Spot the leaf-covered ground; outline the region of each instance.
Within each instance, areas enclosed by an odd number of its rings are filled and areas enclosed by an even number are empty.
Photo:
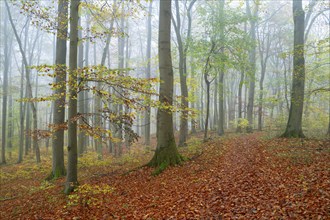
[[[155,219],[330,219],[330,143],[326,141],[311,140],[267,139],[260,133],[247,135],[231,135],[202,144],[194,138],[189,147],[181,150],[183,154],[193,158],[180,166],[172,167],[155,177],[151,175],[152,169],[146,167],[129,172],[127,171],[146,162],[151,157],[151,152],[140,151],[134,155],[135,160],[129,158],[110,164],[96,164],[91,167],[80,165],[80,186],[77,191],[68,197],[61,194],[64,178],[53,182],[42,181],[42,168],[35,169],[32,177],[21,177],[17,174],[10,176],[14,169],[24,169],[20,167],[10,166],[1,168],[5,180],[1,180],[0,207],[0,219]]]

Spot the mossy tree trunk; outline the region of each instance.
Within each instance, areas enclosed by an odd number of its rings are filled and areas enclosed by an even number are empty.
[[[294,34],[294,52],[292,85],[291,98],[291,102],[288,121],[287,124],[286,129],[282,137],[304,137],[302,129],[302,122],[303,108],[304,98],[305,76],[305,71],[304,48],[304,25],[305,15],[304,11],[302,7],[302,0],[294,0],[293,3]]]
[[[164,104],[169,105],[173,105],[173,74],[171,52],[171,1],[160,1],[159,30],[158,48],[159,52],[160,87],[159,96],[159,101]],[[154,167],[158,167],[161,171],[170,165],[174,165],[180,163],[182,159],[177,150],[173,129],[173,119],[171,111],[163,108],[159,108],[157,114],[157,148],[153,157],[148,165]]]

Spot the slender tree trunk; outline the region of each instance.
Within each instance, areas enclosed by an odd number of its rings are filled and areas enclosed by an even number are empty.
[[[204,81],[206,85],[206,116],[205,120],[204,137],[204,141],[207,141],[208,139],[208,129],[209,121],[210,103],[210,85],[212,81],[211,81],[208,79],[209,75],[209,71],[211,67],[210,60],[210,58],[214,51],[215,47],[215,43],[213,40],[212,43],[210,51],[206,60],[203,76],[204,77]]]
[[[247,118],[249,122],[249,124],[247,127],[247,132],[252,132],[253,130],[253,114],[254,104],[255,86],[255,82],[256,62],[256,46],[252,46],[254,47],[249,51],[249,59],[250,63],[249,74],[249,90],[248,99],[247,114]],[[246,0],[247,6],[247,14],[251,17],[253,16],[253,20],[252,17],[250,20],[250,36],[253,42],[257,41],[256,40],[256,22],[255,18],[257,18],[258,14],[258,4],[260,3],[256,3],[255,6],[253,14],[251,13],[251,9],[249,3],[250,0]]]
[[[125,59],[125,53],[124,55],[125,47],[125,39],[124,37],[120,37],[119,39],[118,37],[118,69],[122,71],[123,71]],[[117,125],[117,138],[122,141],[115,144],[117,149],[117,156],[121,156],[122,154],[123,147],[122,143],[123,137],[123,124],[121,123]],[[119,103],[118,105],[117,103],[117,114],[118,116],[122,115],[124,111],[124,107],[123,104]],[[125,20],[124,17],[121,17],[120,24],[120,25],[121,30],[125,30],[124,29]],[[119,87],[118,91],[121,92],[121,90]],[[124,10],[124,8],[121,9]]]
[[[146,54],[147,62],[146,74],[146,78],[151,78],[151,50],[152,30],[152,5],[153,1],[150,1],[149,6],[148,12],[147,27],[148,32],[147,35],[147,50]],[[147,106],[144,116],[144,125],[145,123],[144,132],[144,144],[147,146],[151,145],[150,144],[150,131],[151,123],[150,116],[151,118],[150,110],[150,106]]]
[[[207,141],[208,139],[208,128],[209,120],[210,104],[210,83],[207,79],[205,80],[206,86],[206,116],[205,120],[204,137],[204,141]]]
[[[20,127],[20,133],[19,133],[21,138],[19,140],[19,146],[18,159],[17,163],[21,163],[23,161],[24,147],[24,121],[25,117],[24,116],[25,108],[22,101],[19,103]],[[24,96],[24,83],[23,85],[24,79],[24,68],[21,69],[20,86],[20,98],[22,99]],[[27,154],[27,151],[25,151],[25,154]]]
[[[197,133],[196,129],[197,125],[197,122],[195,117],[198,117],[196,116],[191,118],[191,132],[192,134],[196,134]],[[191,56],[190,59],[190,63],[191,73],[191,77],[193,78],[195,77],[193,65],[193,60]],[[197,108],[198,110],[198,105],[196,100],[195,99],[192,103],[191,101],[191,108],[193,109]],[[197,96],[197,91],[194,89],[193,93]]]
[[[23,46],[20,38],[18,34],[15,26],[13,22],[9,7],[7,0],[5,0],[5,2],[8,14],[9,19],[17,41],[19,46],[20,51],[22,56],[25,68],[28,97],[31,98],[33,97],[32,92],[32,88],[30,80],[30,70],[28,67],[28,63],[26,57],[25,51],[23,50]],[[40,161],[40,154],[38,145],[37,140],[37,114],[35,104],[32,102],[30,105],[32,109],[33,123],[33,146],[35,147],[36,155],[36,162],[39,163]]]
[[[181,21],[179,8],[179,4],[178,0],[175,0],[176,10],[176,23],[173,18],[173,24],[177,38],[179,55],[179,72],[180,78],[181,100],[181,104],[182,112],[180,116],[180,133],[178,146],[185,146],[188,133],[188,117],[186,109],[188,106],[188,100],[187,102],[188,94],[187,82],[186,61],[186,55],[184,51],[184,47],[183,42],[181,35]]]
[[[294,30],[294,55],[292,85],[291,98],[291,102],[289,116],[285,132],[282,136],[285,137],[304,137],[302,129],[302,121],[304,98],[305,76],[305,70],[304,47],[304,23],[305,15],[304,11],[302,7],[302,0],[294,0],[293,3],[293,8]]]
[[[84,49],[85,55],[85,66],[89,66],[89,60],[90,46],[90,42],[89,37],[90,39],[90,34],[91,33],[87,32],[87,39],[85,43],[85,51]],[[84,91],[84,109],[85,113],[89,113],[89,103],[90,103],[89,99],[89,95],[88,91]],[[87,152],[89,144],[90,143],[89,140],[90,137],[87,135],[85,135],[85,147],[84,151]],[[87,14],[86,28],[87,30],[90,28],[90,24],[91,20],[90,15],[88,12]],[[85,86],[88,86],[88,82],[84,82],[86,83]]]
[[[78,183],[77,176],[77,164],[78,160],[77,153],[77,121],[75,118],[77,115],[77,66],[78,44],[78,30],[79,10],[80,0],[72,0],[70,6],[70,41],[69,64],[69,79],[69,97],[68,124],[68,166],[66,180],[65,189],[64,193],[68,194],[74,190]]]
[[[218,128],[217,132],[219,136],[224,135],[224,122],[225,118],[224,105],[224,70],[221,68],[219,75],[219,113]]]
[[[263,83],[265,75],[265,70],[266,72],[265,68],[267,67],[263,66],[261,70],[261,78],[259,82],[259,91],[260,89],[258,108],[258,130],[261,131],[262,131],[262,122],[263,106]]]
[[[217,134],[220,136],[224,134],[225,113],[224,110],[224,78],[225,68],[224,47],[225,36],[224,31],[225,31],[224,14],[225,0],[220,0],[219,3],[219,12],[218,12],[220,16],[220,28],[219,33],[221,41],[220,60],[221,58],[220,70],[218,75],[218,79],[219,99],[218,97],[219,101],[218,103],[219,107],[219,117],[217,123],[218,123],[217,128]]]
[[[4,48],[4,55],[3,84],[3,92],[2,117],[2,138],[1,159],[1,164],[6,164],[6,148],[7,122],[7,109],[8,89],[8,84],[9,64],[9,47],[8,36],[9,32],[7,26],[7,16],[3,19],[4,25]]]
[[[269,56],[270,47],[271,45],[270,36],[272,33],[271,34],[270,29],[268,26],[267,33],[264,32],[266,32],[265,27],[261,34],[259,32],[258,37],[259,35],[258,43],[261,71],[261,75],[259,83],[259,90],[258,111],[258,130],[261,131],[263,126],[262,122],[263,110],[263,100],[264,90],[263,92],[264,87],[263,85],[266,72],[267,68],[267,64]],[[277,67],[278,65],[278,60],[277,58],[276,65]],[[260,34],[262,37],[260,40]]]
[[[219,120],[218,115],[219,115],[218,112],[218,96],[219,90],[218,92],[219,86],[218,80],[215,80],[214,87],[214,98],[213,96],[214,100],[213,102],[214,110],[214,120],[213,118],[214,123],[214,127],[217,131],[218,127]]]
[[[188,111],[186,110],[188,107],[188,98],[187,75],[187,53],[189,45],[191,34],[191,27],[192,21],[191,14],[191,10],[196,0],[191,1],[187,10],[188,22],[188,27],[186,39],[186,42],[183,41],[181,31],[182,22],[181,22],[179,6],[179,1],[175,0],[176,10],[176,23],[173,18],[174,27],[176,34],[178,44],[179,56],[179,69],[180,79],[181,99],[181,103],[182,113],[180,117],[180,133],[179,142],[178,146],[186,146],[186,143],[188,135]]]
[[[9,94],[8,99],[8,138],[7,145],[9,153],[9,157],[10,159],[12,158],[13,142],[14,125],[14,121],[13,112],[14,111],[13,106],[12,84],[12,69],[11,64],[12,46],[12,40],[10,40],[9,46],[10,50],[8,54],[9,58],[8,63],[9,61],[8,68],[8,74],[9,80],[8,86],[9,86],[8,90]]]
[[[82,128],[81,130],[79,127],[78,136],[78,156],[80,156],[84,153],[86,145],[85,141],[86,137],[86,135]],[[85,93],[84,91],[80,91],[78,94],[78,108],[79,114],[85,115],[84,114],[86,113],[85,108],[85,103],[84,105],[85,99]],[[78,68],[83,68],[84,64],[84,46],[83,42],[79,42],[78,49]],[[82,30],[79,29],[78,32],[78,38],[81,39],[82,39]],[[78,123],[81,125],[84,123],[82,119],[79,119]],[[81,17],[78,22],[78,25],[81,26]],[[79,74],[81,74],[81,71],[79,71]]]
[[[166,104],[171,105],[173,104],[173,82],[174,78],[173,74],[171,52],[171,1],[160,1],[159,18],[159,37],[158,41],[159,59],[160,83],[159,101]],[[182,159],[177,150],[174,136],[173,125],[173,121],[172,112],[168,110],[159,108],[157,114],[157,147],[155,153],[153,157],[149,163],[149,166],[158,167],[160,172],[169,165],[174,165],[180,163]]]
[[[59,25],[57,30],[56,45],[56,54],[55,63],[56,67],[55,72],[56,73],[55,80],[56,84],[61,85],[55,90],[55,94],[59,97],[54,101],[53,110],[53,124],[54,130],[52,138],[52,177],[56,179],[57,178],[65,175],[64,156],[64,146],[65,108],[66,86],[66,67],[67,45],[68,21],[68,0],[60,0],[58,3],[58,21]]]
[[[284,66],[284,92],[286,104],[287,111],[289,114],[290,108],[288,96],[287,76],[286,60],[284,58],[283,62]]]
[[[244,72],[245,71],[241,70],[239,86],[238,91],[238,123],[237,127],[236,132],[241,133],[242,131],[241,123],[242,117],[243,106],[242,105],[242,91],[244,80]]]
[[[201,96],[200,101],[201,110],[200,113],[200,122],[201,128],[204,132],[205,127],[204,129],[204,94],[203,81],[204,81],[202,76],[201,82],[200,93],[200,98]]]

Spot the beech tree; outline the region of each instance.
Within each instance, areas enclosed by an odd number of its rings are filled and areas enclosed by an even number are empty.
[[[251,0],[246,0],[246,7],[247,13],[250,18],[249,22],[250,24],[250,36],[252,40],[254,45],[253,46],[249,52],[249,59],[250,63],[249,68],[249,93],[248,98],[247,113],[247,117],[249,124],[247,128],[248,133],[253,131],[253,114],[254,104],[255,88],[255,84],[256,78],[255,80],[256,66],[256,35],[256,19],[258,15],[258,13],[259,1],[256,1],[255,6],[252,13],[251,8],[249,2]]]
[[[77,153],[77,94],[77,69],[78,47],[78,30],[79,10],[80,0],[72,0],[70,4],[70,40],[69,63],[69,101],[68,120],[68,160],[67,173],[64,193],[68,194],[74,190],[78,183],[77,176],[77,164],[78,160]]]
[[[290,107],[289,116],[287,124],[286,129],[282,137],[304,137],[302,126],[303,107],[304,101],[305,75],[305,69],[304,46],[304,29],[305,25],[304,23],[305,19],[305,15],[304,11],[302,7],[302,0],[293,0],[293,9],[294,31],[293,68],[292,82],[291,99]]]
[[[60,0],[58,3],[58,21],[56,43],[56,54],[55,63],[56,67],[55,72],[56,74],[55,79],[55,83],[59,85],[55,91],[56,99],[53,106],[53,126],[54,132],[52,138],[52,173],[51,177],[56,178],[60,177],[65,175],[64,156],[64,133],[65,111],[66,82],[66,55],[67,47],[68,17],[68,0]]]
[[[173,101],[173,74],[171,52],[171,0],[166,0],[164,1],[160,1],[159,16],[158,50],[159,54],[160,87],[159,90],[159,101],[172,107]],[[182,161],[182,157],[178,153],[174,136],[172,110],[165,108],[159,108],[157,114],[157,145],[155,153],[148,165],[154,167],[158,167],[159,171],[161,171],[169,165],[173,165],[178,164]]]
[[[12,28],[19,47],[19,50],[21,54],[24,65],[26,79],[27,89],[27,97],[30,99],[33,97],[32,90],[31,80],[30,76],[31,70],[30,70],[25,50],[24,50],[22,42],[20,37],[14,24],[10,10],[7,0],[5,0],[5,4],[7,9],[9,20]],[[40,150],[38,144],[38,124],[37,111],[35,103],[34,103],[29,100],[29,105],[30,105],[32,109],[33,121],[33,132],[31,132],[33,139],[33,147],[35,151],[36,159],[37,164],[41,161],[40,156]]]
[[[6,164],[6,145],[7,125],[7,107],[8,91],[8,87],[9,57],[9,43],[8,38],[9,32],[7,26],[7,19],[3,19],[4,27],[4,56],[3,83],[3,91],[2,118],[2,137],[1,160],[1,164]]]
[[[152,30],[152,7],[153,1],[150,1],[149,4],[148,10],[147,29],[147,46],[146,57],[147,61],[146,74],[146,78],[151,78],[151,50]],[[151,129],[150,131],[151,126],[151,122],[150,118],[151,116],[151,110],[149,105],[148,105],[145,111],[144,118],[145,118],[144,123],[145,121],[144,136],[144,144],[148,146],[150,145],[150,135]]]
[[[188,104],[188,98],[187,75],[187,53],[189,46],[191,34],[191,27],[192,23],[191,12],[192,8],[196,1],[197,0],[192,0],[189,5],[187,9],[188,24],[188,28],[187,32],[185,36],[181,33],[182,29],[183,21],[181,21],[180,9],[178,0],[175,0],[176,11],[175,15],[172,15],[172,19],[177,39],[179,55],[179,69],[180,81],[181,97],[182,113],[180,119],[180,131],[179,146],[185,146],[186,144],[188,133],[188,110],[187,112]]]

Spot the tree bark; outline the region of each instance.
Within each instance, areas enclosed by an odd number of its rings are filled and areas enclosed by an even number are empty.
[[[152,20],[152,5],[153,1],[150,1],[149,6],[148,12],[147,27],[147,48],[146,57],[147,61],[146,74],[146,78],[151,78],[151,61],[150,63],[151,57],[151,48],[152,32],[152,28],[151,24]],[[150,106],[148,105],[145,111],[144,118],[144,125],[145,123],[144,132],[144,144],[147,146],[151,145],[150,144],[150,131],[151,124],[150,116],[151,118],[150,110]]]
[[[9,32],[7,26],[7,16],[3,19],[4,25],[4,45],[3,50],[4,48],[4,55],[3,84],[3,92],[2,117],[2,137],[1,158],[1,164],[6,164],[6,149],[7,123],[7,109],[8,89],[8,84],[9,64],[9,49],[8,34]]]
[[[255,86],[255,82],[256,62],[256,48],[254,45],[251,50],[249,52],[249,59],[250,63],[249,72],[249,88],[248,99],[247,114],[247,118],[249,122],[249,124],[247,127],[247,132],[252,132],[253,130],[253,112],[254,104]],[[246,0],[247,9],[247,13],[250,18],[250,36],[253,42],[257,41],[256,40],[256,21],[255,19],[258,15],[258,2],[255,6],[253,14],[252,15],[251,9],[249,4],[249,0]]]
[[[238,92],[238,123],[237,127],[236,132],[241,133],[242,131],[242,127],[240,125],[242,118],[243,105],[242,104],[242,90],[244,82],[244,70],[241,70],[240,74],[240,78]]]
[[[293,3],[294,34],[294,49],[292,85],[291,98],[290,109],[289,116],[287,124],[286,129],[282,137],[305,137],[302,130],[302,121],[304,98],[305,76],[305,70],[304,47],[304,23],[305,15],[304,11],[302,7],[302,0],[294,0]]]
[[[57,178],[65,175],[64,154],[64,134],[65,112],[66,83],[66,65],[67,47],[68,19],[68,0],[60,0],[58,3],[58,24],[56,42],[56,48],[55,63],[56,67],[55,72],[56,74],[55,79],[55,83],[61,85],[54,92],[56,96],[58,96],[54,102],[53,109],[53,120],[54,132],[52,138],[52,178]]]
[[[77,122],[76,118],[77,114],[77,65],[78,43],[78,30],[79,10],[80,0],[72,0],[70,6],[70,41],[69,64],[69,99],[68,122],[68,166],[65,187],[64,193],[68,194],[73,191],[78,184],[77,175],[77,164],[78,160],[77,153]]]
[[[171,0],[166,0],[164,1],[160,1],[159,18],[159,37],[158,41],[159,61],[160,80],[160,84],[159,101],[164,104],[171,105],[173,104],[173,82],[174,78],[173,74],[171,52]],[[157,147],[154,155],[148,165],[154,167],[159,167],[159,171],[161,171],[169,165],[174,165],[180,163],[182,159],[177,150],[174,135],[173,126],[173,122],[172,111],[160,108],[159,107],[157,114]]]
[[[258,33],[259,37],[258,41],[260,62],[261,70],[261,75],[259,83],[259,91],[258,110],[258,130],[261,131],[263,126],[262,122],[263,108],[263,103],[264,87],[263,85],[266,72],[267,68],[267,64],[269,57],[270,45],[271,47],[270,35],[271,33],[269,27],[266,34],[264,29],[262,33],[262,39],[260,39],[260,33],[259,35]]]
[[[203,75],[206,86],[206,116],[205,120],[204,137],[204,141],[207,141],[208,139],[208,129],[209,121],[210,103],[210,85],[213,80],[211,81],[208,79],[211,66],[210,61],[211,56],[214,51],[215,47],[215,43],[216,42],[212,41],[211,49],[210,49],[205,65]]]
[[[219,136],[224,135],[224,122],[225,118],[224,105],[224,70],[225,69],[221,68],[219,74],[219,109],[219,113],[218,128],[217,132]]]
[[[188,104],[188,97],[187,76],[187,52],[189,45],[191,34],[191,27],[192,21],[191,14],[191,10],[196,0],[192,0],[189,5],[187,9],[188,23],[188,29],[186,38],[186,42],[183,41],[181,32],[181,28],[182,24],[180,16],[179,1],[175,0],[176,10],[176,22],[173,18],[173,23],[177,39],[178,44],[179,58],[179,70],[180,78],[181,100],[181,110],[182,112],[180,118],[180,131],[179,142],[178,146],[186,146],[186,144],[188,133],[188,110],[187,112]]]
[[[30,71],[25,52],[23,49],[23,46],[20,38],[18,34],[12,18],[7,0],[5,0],[5,2],[8,14],[9,20],[11,24],[13,30],[18,44],[19,46],[20,53],[21,53],[25,68],[26,76],[27,90],[28,98],[32,98],[33,97],[32,92],[32,88],[30,80]],[[36,157],[36,162],[39,163],[40,161],[40,153],[37,141],[37,133],[36,135],[37,129],[37,124],[38,126],[37,119],[37,113],[35,105],[32,101],[30,105],[32,109],[33,123],[33,145],[35,149]]]
[[[86,146],[86,136],[85,132],[81,129],[79,129],[78,135],[78,156],[80,156],[84,153]],[[78,94],[78,108],[79,114],[85,115],[84,114],[86,113],[85,106],[85,101],[86,103],[85,96],[85,91],[80,91]],[[78,68],[83,68],[84,64],[84,46],[83,42],[79,42],[78,49]],[[78,38],[81,39],[82,39],[82,30],[79,29],[78,32]],[[78,123],[81,124],[83,124],[84,123],[82,119],[79,119]],[[81,17],[78,22],[78,25],[81,26]],[[79,71],[79,75],[81,72],[82,71]]]

